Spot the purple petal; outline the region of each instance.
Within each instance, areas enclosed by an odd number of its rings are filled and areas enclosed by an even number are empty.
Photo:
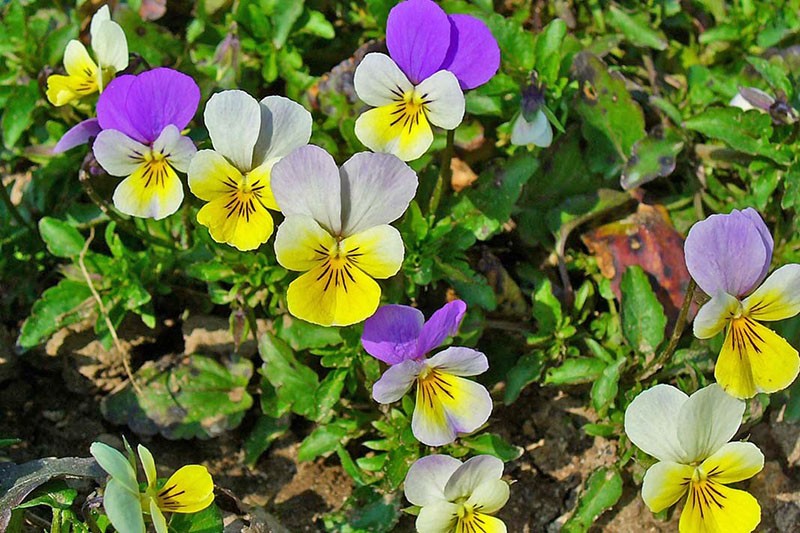
[[[390,11],[387,23],[386,42],[391,57],[400,67],[412,83],[416,85],[440,69],[451,43],[451,24],[445,12],[432,0],[408,0],[398,4]]]
[[[150,142],[139,131],[131,120],[131,116],[128,114],[126,104],[130,88],[136,79],[134,75],[125,75],[116,78],[109,83],[98,99],[97,108],[97,118],[101,129],[111,129],[119,131],[131,138],[145,144]]]
[[[765,227],[754,222],[753,214],[744,214],[736,209],[729,214],[717,214],[695,224],[690,230],[685,243],[685,258],[688,271],[703,291],[710,296],[723,292],[738,297],[748,294],[762,278],[762,273],[768,269],[771,258],[771,238],[767,241],[764,233]]]
[[[455,335],[466,311],[466,304],[460,300],[456,300],[448,303],[440,309],[436,311],[424,325],[420,334],[417,349],[417,356],[421,356],[429,352],[443,343],[446,338]]]
[[[83,121],[74,126],[64,134],[52,150],[53,153],[61,153],[80,145],[87,143],[90,138],[95,137],[101,130],[97,118],[91,118]]]
[[[126,106],[127,115],[148,142],[153,142],[160,134],[165,127],[171,124],[181,130],[185,128],[194,116],[200,100],[200,89],[190,76],[168,68],[157,68],[138,75],[135,81],[130,87],[127,97]]]
[[[410,390],[417,378],[423,366],[423,364],[413,360],[408,360],[392,366],[387,369],[379,380],[374,383],[372,393],[373,397],[378,403],[385,404],[392,403],[399,400]]]
[[[363,346],[367,353],[388,364],[395,365],[405,360],[417,358],[417,340],[423,328],[424,316],[420,311],[412,307],[401,305],[383,305],[373,316],[366,320],[361,340]]]
[[[452,72],[459,81],[461,88],[465,90],[475,88],[489,81],[499,69],[500,63],[500,50],[496,40],[484,22],[469,15],[458,14],[448,16],[452,24],[451,37],[451,45],[446,57],[440,68]]]
[[[746,208],[740,213],[750,219],[758,231],[761,236],[767,251],[767,259],[764,264],[759,280],[754,283],[753,288],[761,283],[765,279],[769,269],[774,246],[773,238],[769,230],[758,212],[752,208]]]

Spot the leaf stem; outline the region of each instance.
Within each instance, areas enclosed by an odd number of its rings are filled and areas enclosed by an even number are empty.
[[[454,154],[454,143],[455,129],[447,131],[447,136],[446,145],[441,155],[441,160],[439,176],[434,188],[429,204],[428,215],[433,219],[435,219],[445,184],[449,182],[452,176],[451,162]]]
[[[667,362],[674,352],[677,346],[687,322],[688,313],[691,306],[696,285],[695,280],[690,278],[686,291],[685,297],[668,343],[660,355],[652,360],[650,364],[645,369],[644,375],[649,375],[656,371]]]

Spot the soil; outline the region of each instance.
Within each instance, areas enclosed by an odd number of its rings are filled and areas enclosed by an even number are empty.
[[[253,421],[246,417],[241,427],[212,440],[170,441],[159,437],[144,439],[105,421],[100,414],[99,399],[122,381],[122,365],[114,364],[90,332],[65,332],[45,349],[17,357],[10,346],[14,336],[0,330],[0,437],[17,437],[23,441],[5,451],[15,463],[46,457],[87,456],[90,444],[97,439],[120,447],[122,432],[133,442],[144,442],[154,454],[164,476],[186,463],[202,463],[209,468],[219,489],[217,500],[225,515],[226,531],[259,531],[290,532],[323,531],[321,517],[340,508],[354,488],[335,456],[310,462],[297,462],[298,444],[309,429],[302,425],[274,443],[253,469],[246,468],[241,445]],[[614,464],[617,441],[587,436],[580,427],[594,418],[581,404],[580,390],[565,392],[531,385],[511,407],[498,402],[489,427],[525,450],[519,459],[506,465],[506,477],[513,482],[510,500],[498,515],[507,524],[509,532],[556,532],[566,520],[588,475],[598,466]],[[792,532],[800,529],[800,427],[784,422],[780,412],[774,412],[736,438],[748,438],[759,446],[767,458],[763,472],[742,486],[756,496],[762,507],[762,520],[758,532]],[[601,517],[592,530],[619,533],[677,531],[677,511],[666,521],[657,521],[644,505],[632,480],[627,476],[622,501]],[[181,348],[211,346],[220,352],[232,348],[226,332],[227,322],[210,317],[185,321]],[[158,332],[136,327],[125,328],[122,341],[137,351],[176,340],[168,325]],[[413,517],[403,516],[395,531],[413,531]]]

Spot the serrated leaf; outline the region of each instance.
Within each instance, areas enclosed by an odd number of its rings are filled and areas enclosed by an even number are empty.
[[[647,11],[637,13],[636,15],[630,15],[616,6],[612,4],[609,9],[609,20],[610,24],[623,33],[628,41],[636,46],[647,47],[659,50],[664,50],[668,47],[668,42],[663,33],[659,31],[652,29],[653,25],[649,18]]]
[[[669,176],[674,171],[676,164],[676,156],[683,150],[684,143],[673,136],[669,136],[661,139],[650,137],[642,139],[634,144],[632,153],[624,168],[620,181],[621,187],[627,191],[647,183],[659,177]]]
[[[629,266],[623,274],[620,286],[622,296],[621,315],[623,334],[631,346],[639,353],[645,355],[653,355],[664,338],[667,319],[662,306],[653,290],[648,276],[640,266]]]
[[[312,460],[318,456],[330,453],[336,450],[337,446],[344,441],[349,431],[353,429],[354,423],[341,420],[330,424],[317,427],[309,436],[305,438],[298,449],[298,461],[307,461]]]
[[[20,85],[15,87],[11,97],[6,103],[2,116],[2,124],[3,144],[8,149],[14,147],[24,132],[32,125],[34,116],[33,113],[35,109],[39,95],[39,90],[36,81],[32,81],[26,85]]]
[[[600,467],[590,475],[579,498],[574,514],[567,520],[561,531],[565,533],[583,533],[589,530],[596,519],[605,511],[615,505],[622,495],[623,484],[621,474],[615,468]]]
[[[506,385],[503,402],[507,405],[509,405],[516,401],[523,389],[527,386],[540,378],[545,364],[543,352],[538,351],[523,355],[509,371],[506,378]]]
[[[85,244],[85,240],[77,230],[67,222],[50,217],[44,217],[39,222],[39,227],[40,235],[46,244],[48,249],[53,255],[63,258],[73,258],[78,256],[81,252]]]
[[[82,304],[92,297],[89,287],[83,283],[67,279],[63,279],[55,286],[48,289],[43,293],[41,298],[34,303],[30,316],[23,323],[17,343],[21,348],[28,349],[40,344],[61,328],[81,320],[83,316],[78,309]]]
[[[601,376],[603,371],[606,367],[606,363],[598,359],[585,357],[569,358],[559,366],[548,370],[544,382],[545,384],[554,385],[587,383],[592,382]]]
[[[223,519],[221,511],[213,502],[209,507],[194,513],[173,513],[168,525],[170,533],[218,533],[223,530]]]
[[[461,442],[467,447],[471,449],[478,454],[486,454],[494,456],[505,462],[513,461],[520,457],[524,451],[521,447],[506,442],[503,438],[496,434],[490,433],[484,433],[477,436],[462,437]]]
[[[285,342],[268,332],[259,341],[259,352],[263,360],[262,373],[274,389],[279,405],[279,413],[269,413],[281,415],[290,409],[297,414],[312,419],[318,410],[313,392],[319,387],[319,380],[317,375],[312,369],[301,363],[295,358],[292,350]]]
[[[246,439],[243,446],[245,453],[245,462],[250,468],[254,467],[261,455],[266,452],[274,441],[285,433],[289,428],[289,424],[287,419],[277,419],[263,415],[258,418],[255,425]]]

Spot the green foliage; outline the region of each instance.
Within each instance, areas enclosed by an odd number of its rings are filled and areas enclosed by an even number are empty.
[[[599,515],[616,504],[622,495],[622,478],[617,469],[602,467],[593,472],[587,480],[574,513],[563,526],[562,531],[572,533],[588,531],[592,524]]]

